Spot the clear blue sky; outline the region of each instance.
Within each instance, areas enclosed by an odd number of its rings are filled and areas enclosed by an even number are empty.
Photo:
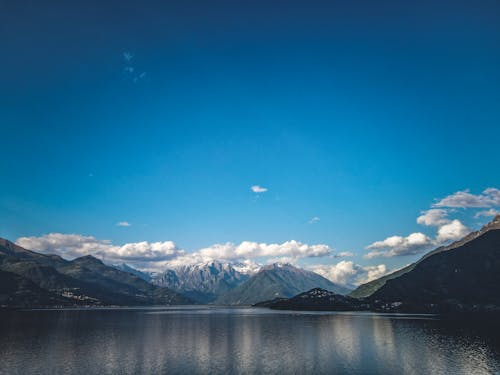
[[[39,236],[52,232],[90,235],[117,243],[172,240],[187,251],[227,241],[281,242],[293,239],[306,243],[325,243],[339,250],[364,254],[366,245],[392,235],[431,230],[416,224],[416,217],[436,200],[466,188],[475,194],[500,185],[500,6],[498,1],[393,1],[47,1],[3,1],[0,7],[0,133],[2,156],[0,160],[0,236],[14,239],[24,236]],[[395,267],[415,258],[383,259]],[[481,224],[471,216],[461,219],[472,229]],[[257,195],[249,188],[257,184],[269,190]],[[130,227],[115,226],[120,221],[130,222]],[[359,263],[380,263],[358,257]],[[321,218],[315,224],[307,223],[314,217]]]

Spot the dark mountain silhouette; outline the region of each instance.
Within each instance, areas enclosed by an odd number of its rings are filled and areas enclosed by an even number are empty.
[[[414,266],[412,270],[398,277],[389,280],[368,298],[373,301],[400,302],[409,306],[427,306],[422,309],[429,309],[434,304],[438,310],[465,310],[469,311],[480,310],[500,309],[500,216],[497,216],[494,220],[482,229],[457,242],[452,248],[435,252],[423,259]]]
[[[267,302],[258,305],[284,309],[331,310],[365,310],[399,312],[423,312],[440,313],[473,312],[500,312],[500,307],[500,215],[479,230],[448,246],[439,248],[429,253],[416,263],[398,272],[370,283],[375,290],[367,297],[357,298],[350,296],[340,296],[322,291],[314,290],[290,299]]]
[[[383,286],[385,285],[388,280],[397,278],[413,270],[419,263],[435,254],[455,249],[475,239],[492,230],[500,230],[500,215],[498,215],[489,223],[482,227],[479,231],[475,231],[470,233],[461,239],[452,243],[452,244],[446,246],[442,246],[426,254],[418,261],[414,263],[383,277],[361,285],[349,294],[352,297],[361,298],[370,296]]]
[[[342,311],[365,310],[369,309],[369,305],[359,299],[354,298],[335,293],[321,288],[316,288],[297,295],[289,299],[279,298],[271,301],[267,301],[255,304],[256,307],[269,307],[273,309],[290,310],[329,310]]]

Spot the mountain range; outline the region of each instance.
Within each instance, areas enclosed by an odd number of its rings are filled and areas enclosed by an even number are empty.
[[[48,255],[25,249],[5,239],[0,239],[0,306],[33,307],[88,305],[92,306],[113,305],[158,305],[204,303],[231,305],[257,305],[281,309],[362,310],[416,312],[479,311],[500,311],[500,214],[484,227],[447,246],[441,246],[425,255],[420,260],[393,273],[360,286],[353,291],[336,284],[317,274],[288,264],[277,263],[265,266],[254,272],[243,272],[241,267],[217,261],[173,268],[159,274],[151,274],[137,270],[125,264],[109,266],[93,256],[85,256],[71,260],[66,260],[57,255]]]
[[[349,289],[340,286],[313,272],[304,270],[289,264],[277,263],[265,266],[254,272],[240,272],[233,264],[216,261],[212,261],[207,263],[201,264],[182,266],[170,269],[159,275],[153,277],[152,282],[156,285],[164,286],[183,294],[200,303],[212,303],[224,305],[250,305],[267,299],[281,297],[286,298],[315,287],[320,287],[340,293],[348,293]]]
[[[68,261],[57,255],[48,255],[25,249],[5,239],[0,239],[0,280],[3,284],[0,288],[0,306],[33,307],[87,305],[93,306],[110,305],[159,305],[201,303],[214,303],[228,305],[248,305],[261,301],[278,297],[286,298],[313,288],[318,287],[339,293],[347,293],[349,290],[326,279],[318,274],[295,267],[289,264],[274,264],[262,267],[258,271],[235,264],[213,261],[203,264],[188,265],[169,269],[159,275],[140,271],[126,264],[105,265],[101,260],[89,255]]]
[[[238,271],[229,263],[222,263],[218,261],[213,261],[203,264],[199,264],[182,266],[170,269],[152,279],[153,284],[166,287],[188,296],[194,300],[201,303],[209,303],[215,301],[219,296],[223,295],[243,283],[250,278],[250,274],[245,274]]]
[[[193,303],[190,299],[167,288],[156,286],[128,272],[124,272],[106,265],[96,258],[91,256],[85,256],[69,261],[55,255],[46,255],[25,249],[5,239],[0,239],[0,276],[2,283],[0,290],[0,305],[8,306],[25,307],[88,305],[155,305],[184,304]]]

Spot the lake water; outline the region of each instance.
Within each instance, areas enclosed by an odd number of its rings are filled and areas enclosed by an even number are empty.
[[[430,316],[388,315],[365,313],[316,313],[286,312],[255,308],[174,307],[149,309],[60,310],[0,312],[0,374],[250,374],[278,373],[285,374],[500,374],[500,333],[497,326],[484,321],[461,321],[438,319]]]

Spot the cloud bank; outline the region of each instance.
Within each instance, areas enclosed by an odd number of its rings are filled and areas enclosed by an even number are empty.
[[[146,241],[116,245],[108,240],[101,240],[94,237],[75,234],[52,233],[38,237],[21,237],[15,243],[25,248],[47,254],[57,254],[67,259],[72,259],[86,255],[93,255],[108,263],[120,263],[124,262],[138,268],[154,271],[162,271],[166,268],[191,264],[208,262],[214,260],[222,260],[250,266],[255,260],[268,261],[276,260],[296,263],[299,259],[311,258],[348,256],[352,254],[346,252],[335,254],[332,248],[324,244],[305,244],[294,240],[272,244],[244,241],[238,244],[231,243],[217,244],[189,253],[177,246],[173,241],[153,242]]]
[[[25,248],[47,254],[57,254],[67,259],[73,259],[81,256],[92,255],[108,263],[118,263],[125,262],[135,265],[140,268],[147,268],[157,265],[163,265],[174,258],[185,255],[185,251],[178,248],[175,243],[171,241],[155,242],[149,242],[145,241],[133,243],[128,243],[121,246],[115,245],[108,240],[99,240],[92,236],[85,236],[77,234],[71,234],[52,233],[38,237],[21,237],[15,243]]]

